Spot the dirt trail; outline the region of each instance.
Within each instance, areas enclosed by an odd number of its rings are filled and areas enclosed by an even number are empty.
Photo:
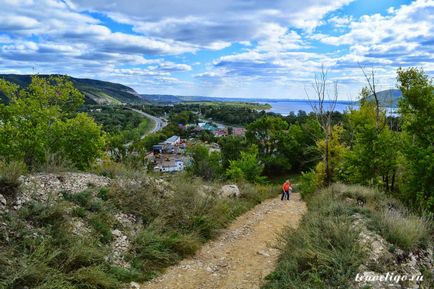
[[[298,194],[292,194],[290,201],[282,201],[278,198],[267,200],[238,218],[221,234],[219,238],[206,244],[193,256],[168,269],[163,275],[142,285],[141,289],[160,289],[164,288],[171,289],[245,289],[259,288],[263,281],[264,277],[274,269],[280,251],[272,247],[277,244],[277,235],[287,226],[296,227],[307,207]]]

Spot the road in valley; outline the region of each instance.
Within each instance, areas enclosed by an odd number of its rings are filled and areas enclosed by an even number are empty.
[[[144,116],[149,119],[154,123],[154,127],[149,131],[144,133],[141,137],[142,140],[146,135],[160,131],[163,128],[167,125],[167,122],[166,121],[162,119],[149,114],[144,112],[143,111],[132,108],[127,108],[129,109]],[[128,147],[133,143],[132,141],[130,142],[125,144],[124,146]]]
[[[140,138],[143,138],[148,134],[154,133],[160,130],[166,126],[167,124],[167,122],[162,119],[149,114],[144,112],[143,111],[132,108],[128,108],[131,110],[140,114],[141,114],[154,122],[155,125],[153,129],[141,136],[143,137]]]

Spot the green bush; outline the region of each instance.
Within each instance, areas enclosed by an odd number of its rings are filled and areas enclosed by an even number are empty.
[[[111,178],[115,178],[121,176],[127,176],[131,173],[130,172],[126,166],[125,164],[113,161],[107,158],[103,158],[101,161],[93,166],[92,171],[97,174]]]
[[[88,208],[92,198],[92,193],[88,191],[84,191],[82,192],[75,193],[63,192],[62,194],[64,199],[68,201],[70,201],[82,207],[87,208]]]
[[[112,217],[106,213],[102,212],[97,214],[93,215],[89,218],[89,222],[95,230],[99,235],[99,240],[103,243],[109,243],[112,239],[112,237],[111,228],[114,222],[113,221]]]
[[[72,274],[73,282],[77,288],[90,289],[116,289],[120,288],[120,283],[115,279],[104,271],[103,268],[96,266],[92,267],[84,267],[79,269]]]
[[[97,194],[97,197],[104,201],[107,201],[109,198],[109,188],[104,187],[102,188],[101,188]]]
[[[7,196],[13,196],[20,183],[19,182],[19,177],[26,174],[27,170],[26,166],[23,162],[17,161],[13,161],[7,162],[0,160],[0,194],[3,194]]]
[[[96,246],[91,240],[81,239],[72,243],[70,247],[66,250],[65,255],[65,259],[62,265],[64,272],[72,272],[84,267],[101,264],[104,263],[104,257],[107,252],[107,250],[101,248]]]
[[[318,188],[317,178],[315,173],[316,172],[312,170],[308,172],[303,172],[300,178],[299,190],[303,198],[305,198],[314,193]]]

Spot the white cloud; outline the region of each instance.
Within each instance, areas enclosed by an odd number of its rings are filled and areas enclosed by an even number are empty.
[[[337,27],[344,27],[351,23],[353,19],[353,17],[351,16],[341,17],[335,16],[333,17],[328,19],[328,23],[329,22],[333,24]]]
[[[311,0],[295,0],[257,1],[233,0],[207,1],[200,2],[193,0],[178,1],[174,0],[152,0],[138,1],[134,0],[112,1],[108,2],[103,0],[73,0],[74,6],[84,10],[103,11],[118,22],[129,24],[133,26],[135,31],[144,35],[173,39],[178,41],[192,43],[203,46],[212,45],[215,41],[226,42],[232,42],[251,41],[254,36],[260,33],[264,25],[275,24],[284,27],[290,26],[312,32],[321,22],[323,17],[328,13],[344,6],[354,0],[325,0],[321,1]]]
[[[368,47],[372,45],[391,44],[401,43],[405,45],[409,43],[418,43],[422,39],[433,39],[434,23],[434,1],[430,0],[417,0],[408,5],[403,5],[400,9],[389,10],[391,14],[384,16],[380,14],[368,15],[362,16],[358,21],[354,21],[349,24],[349,32],[339,36],[318,35],[316,38],[327,44],[336,45],[346,44],[351,45],[363,44]]]

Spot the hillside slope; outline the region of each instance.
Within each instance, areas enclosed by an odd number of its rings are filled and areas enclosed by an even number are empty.
[[[398,89],[387,89],[389,90],[384,90],[376,93],[379,99],[380,105],[383,107],[388,107],[395,108],[398,106],[398,102],[402,95],[401,91]],[[368,100],[373,101],[375,96],[371,95],[369,97],[368,95]]]
[[[144,103],[145,101],[138,95],[136,91],[129,87],[121,84],[98,80],[92,79],[85,79],[69,77],[75,87],[85,95],[86,103],[91,104],[110,104],[133,103]],[[31,81],[31,75],[5,74],[0,74],[0,77],[6,80],[17,84],[24,88],[29,85]],[[37,75],[40,77],[48,77],[51,75]],[[0,95],[1,102],[5,101],[4,97]]]

